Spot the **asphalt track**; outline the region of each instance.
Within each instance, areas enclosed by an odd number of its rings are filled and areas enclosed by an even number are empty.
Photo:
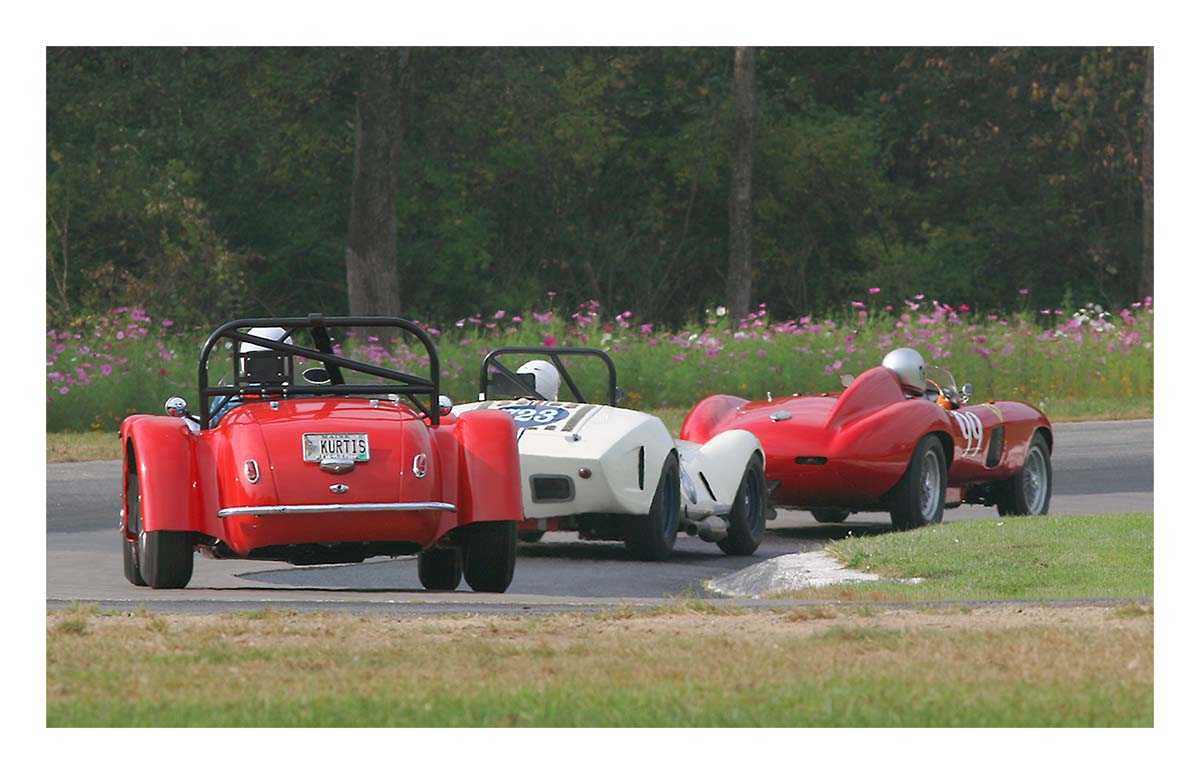
[[[155,590],[133,587],[123,579],[117,529],[120,500],[120,462],[47,464],[47,607],[61,607],[78,601],[122,610],[140,607],[159,611],[207,613],[273,606],[299,609],[387,614],[588,610],[609,605],[657,603],[668,597],[690,593],[704,596],[702,582],[781,554],[817,550],[833,538],[889,531],[887,514],[856,514],[840,525],[820,525],[805,512],[781,511],[754,557],[727,557],[713,544],[681,535],[671,562],[651,563],[628,560],[621,543],[581,542],[573,536],[549,534],[541,544],[520,545],[515,580],[506,595],[474,594],[463,584],[458,592],[426,592],[419,586],[414,558],[375,559],[359,564],[299,568],[275,562],[197,559],[192,582],[184,590]],[[1055,429],[1054,477],[1051,513],[1069,514],[1153,511],[1153,420],[1058,424]],[[996,517],[995,509],[965,505],[945,512],[945,522]]]

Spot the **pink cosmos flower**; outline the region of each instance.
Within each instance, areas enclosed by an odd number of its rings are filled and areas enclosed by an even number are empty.
[[[1029,289],[1025,288],[1022,288],[1018,290],[1019,295],[1026,296],[1029,294]]]
[[[506,311],[501,309],[496,312],[493,319],[501,319],[506,315]]]
[[[873,295],[881,292],[881,288],[878,287],[868,288],[868,293]]]
[[[555,346],[557,342],[557,338],[552,335],[543,338],[542,342],[544,346],[551,347]]]

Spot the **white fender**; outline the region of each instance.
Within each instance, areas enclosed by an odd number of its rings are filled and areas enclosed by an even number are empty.
[[[733,501],[742,480],[747,465],[754,454],[763,457],[762,447],[757,437],[747,430],[735,429],[722,432],[702,445],[685,441],[677,441],[676,445],[680,453],[681,465],[695,486],[695,493],[687,491],[687,484],[683,481],[684,501],[690,512],[707,513],[726,513]]]

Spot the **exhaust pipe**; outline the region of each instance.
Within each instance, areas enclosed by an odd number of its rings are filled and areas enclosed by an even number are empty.
[[[701,539],[707,542],[716,542],[725,538],[727,534],[728,526],[727,522],[720,516],[713,515],[706,518],[697,525],[697,533]]]

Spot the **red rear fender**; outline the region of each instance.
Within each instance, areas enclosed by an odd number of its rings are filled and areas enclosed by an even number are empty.
[[[122,447],[125,451],[125,475],[129,474],[129,465],[135,464],[141,498],[141,511],[144,528],[148,531],[160,530],[204,532],[205,498],[209,488],[201,483],[197,461],[197,436],[178,418],[139,415],[127,418],[121,428]],[[123,496],[123,506],[129,514],[129,506]]]
[[[515,425],[510,415],[502,411],[486,409],[469,412],[459,417],[452,428],[458,447],[458,487],[457,512],[459,524],[481,521],[520,521],[523,517],[520,468]]]

